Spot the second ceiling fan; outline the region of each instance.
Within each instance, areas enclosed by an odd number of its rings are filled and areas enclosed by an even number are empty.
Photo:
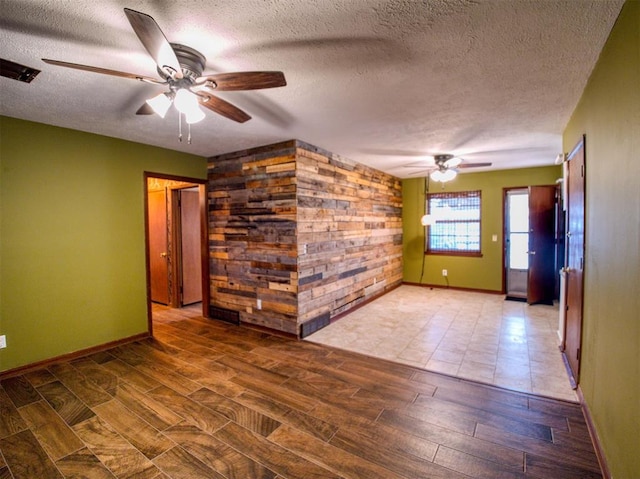
[[[463,168],[486,167],[493,165],[489,162],[464,163],[463,158],[449,154],[437,154],[433,156],[434,166],[427,168],[427,171],[431,170],[429,176],[433,181],[445,182],[453,180],[457,175],[457,168]],[[422,164],[405,165],[405,167],[412,168],[419,168],[423,171],[425,171],[425,165],[421,163]]]
[[[125,7],[124,11],[134,31],[147,51],[155,61],[160,79],[120,71],[49,59],[41,59],[46,63],[63,67],[109,75],[132,79],[148,83],[168,86],[168,90],[148,100],[137,110],[139,115],[158,113],[163,119],[172,104],[184,115],[188,125],[202,120],[205,116],[200,106],[242,124],[252,118],[244,111],[214,94],[217,91],[234,91],[253,90],[280,87],[287,85],[284,75],[281,71],[258,71],[212,74],[203,74],[207,59],[198,51],[185,45],[169,42],[157,23],[150,15],[130,9]]]

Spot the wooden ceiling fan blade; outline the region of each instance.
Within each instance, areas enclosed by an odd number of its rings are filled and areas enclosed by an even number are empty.
[[[215,83],[215,89],[222,91],[237,91],[263,89],[286,86],[286,80],[284,74],[278,71],[264,71],[260,72],[240,72],[216,74],[206,76],[198,78],[197,83],[209,81]]]
[[[124,11],[134,31],[145,48],[157,64],[160,70],[175,79],[179,79],[183,77],[182,69],[174,50],[157,23],[151,16],[125,7]]]
[[[487,167],[492,166],[492,162],[486,162],[480,163],[463,163],[457,166],[456,168],[468,168]]]
[[[136,110],[136,115],[152,115],[155,113],[152,107],[146,102],[145,101],[137,111]]]
[[[49,59],[42,59],[45,63],[58,66],[85,71],[132,79],[145,82],[157,84],[165,84],[166,82],[153,78],[131,73],[113,70],[104,68],[85,65]]]
[[[242,124],[252,118],[247,113],[226,101],[209,93],[205,93],[197,92],[199,104],[218,114]]]

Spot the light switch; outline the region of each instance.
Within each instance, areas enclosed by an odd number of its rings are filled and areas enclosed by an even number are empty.
[[[497,242],[497,234],[493,234],[492,236],[492,240],[493,242]]]

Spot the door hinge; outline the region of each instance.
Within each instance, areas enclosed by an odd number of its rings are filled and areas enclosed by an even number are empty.
[[[577,348],[576,360],[579,361],[580,361],[580,357],[581,349],[579,348]]]
[[[581,167],[581,177],[585,178],[584,177],[584,164],[582,164]]]
[[[584,268],[584,259],[582,256],[580,259],[580,270],[582,271]]]

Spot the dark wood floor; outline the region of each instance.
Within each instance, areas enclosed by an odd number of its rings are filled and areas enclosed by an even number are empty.
[[[161,311],[154,325],[154,340],[145,340],[0,381],[0,479],[93,478],[180,479],[184,478],[273,479],[350,478],[591,478],[602,477],[579,405],[485,386],[355,354],[203,319],[194,308]]]

